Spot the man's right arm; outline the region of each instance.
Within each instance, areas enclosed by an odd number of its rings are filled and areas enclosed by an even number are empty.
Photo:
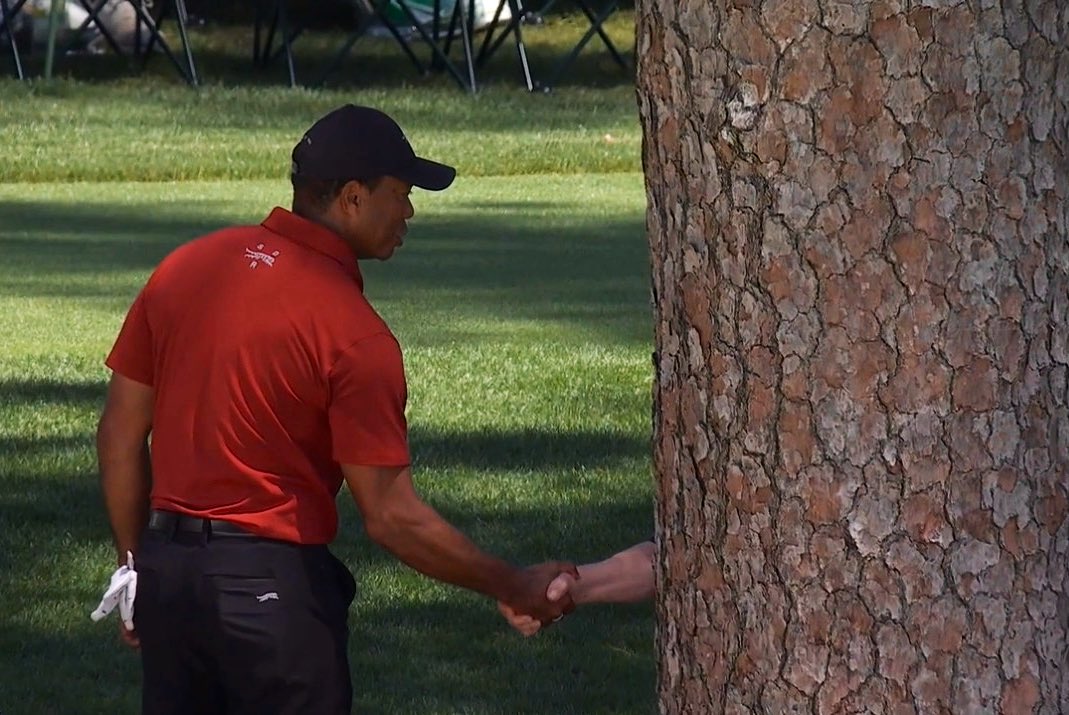
[[[554,603],[545,596],[550,581],[562,573],[578,578],[574,565],[562,562],[549,562],[521,570],[483,551],[421,499],[414,488],[410,467],[380,467],[342,464],[342,472],[364,520],[365,528],[370,538],[411,567],[432,578],[485,594],[541,621],[549,621],[573,608],[572,599],[566,595]]]

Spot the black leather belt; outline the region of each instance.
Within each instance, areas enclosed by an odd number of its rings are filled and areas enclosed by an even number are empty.
[[[231,522],[217,519],[208,519],[186,515],[169,511],[153,509],[150,513],[148,529],[154,531],[172,535],[177,532],[236,537],[256,538],[256,535]]]

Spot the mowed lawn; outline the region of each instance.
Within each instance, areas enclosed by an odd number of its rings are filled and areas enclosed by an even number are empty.
[[[325,109],[347,100],[374,103],[396,112],[417,149],[457,164],[462,177],[444,194],[416,192],[417,214],[403,248],[389,263],[365,265],[366,291],[406,348],[411,436],[417,482],[426,499],[486,548],[522,565],[548,558],[596,559],[647,536],[653,525],[649,457],[651,317],[638,127],[630,88],[564,89],[547,98],[498,87],[473,99],[445,86],[420,90],[324,90],[159,87],[142,79],[97,84],[0,85],[0,296],[0,713],[130,713],[138,711],[139,669],[136,656],[118,644],[115,621],[89,621],[114,560],[97,485],[93,433],[108,374],[101,364],[131,300],[158,260],[180,242],[225,224],[259,221],[273,205],[289,205],[285,155],[305,124]],[[585,609],[528,641],[508,629],[489,600],[422,578],[367,541],[349,496],[339,495],[342,524],[335,550],[356,573],[360,591],[351,612],[351,660],[358,713],[648,713],[654,709],[654,618],[649,604]],[[456,131],[438,120],[452,116]]]

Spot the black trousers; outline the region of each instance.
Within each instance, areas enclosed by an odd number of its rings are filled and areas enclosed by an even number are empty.
[[[143,536],[135,566],[139,576],[134,619],[140,641],[143,672],[142,706],[144,715],[350,714],[352,705],[352,688],[347,655],[347,613],[356,591],[352,573],[323,546],[306,546],[248,536],[151,528]]]

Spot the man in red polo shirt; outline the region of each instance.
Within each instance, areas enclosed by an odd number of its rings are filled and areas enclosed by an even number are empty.
[[[521,570],[480,550],[418,497],[412,482],[405,416],[406,388],[401,351],[393,333],[364,298],[358,259],[387,259],[401,245],[412,211],[411,187],[442,191],[454,181],[455,169],[417,157],[396,122],[377,110],[347,105],[318,120],[292,151],[293,212],[276,207],[261,225],[223,229],[182,246],[164,259],[135,300],[107,362],[113,373],[97,436],[102,488],[120,562],[132,551],[138,580],[133,631],[123,631],[125,639],[142,650],[144,713],[350,713],[352,692],[347,656],[347,610],[356,590],[351,572],[326,549],[337,532],[336,494],[344,480],[354,497],[369,536],[408,565],[431,577],[486,594],[542,621],[552,621],[575,604],[546,599],[547,584],[562,572],[578,575],[573,565],[557,561]]]

